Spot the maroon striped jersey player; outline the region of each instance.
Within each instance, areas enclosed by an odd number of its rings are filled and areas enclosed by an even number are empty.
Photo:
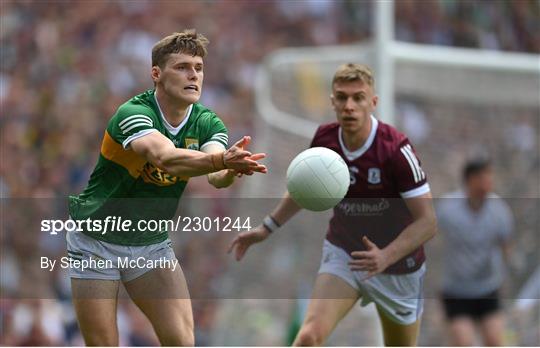
[[[388,125],[372,117],[380,98],[375,94],[375,80],[370,68],[361,64],[347,63],[338,67],[332,80],[332,91],[330,98],[337,122],[320,126],[310,146],[330,148],[340,154],[347,164],[351,175],[351,184],[347,195],[334,209],[334,215],[330,221],[327,238],[323,243],[321,262],[303,323],[293,345],[298,346],[322,346],[335,327],[360,299],[364,305],[372,301],[377,305],[385,346],[416,346],[423,308],[422,291],[425,272],[423,244],[437,234],[436,218],[426,177],[407,137]],[[251,230],[240,234],[232,241],[228,251],[234,252],[237,260],[242,259],[249,247],[266,239],[302,209],[286,191],[284,196],[272,211],[263,219],[262,223]]]
[[[326,239],[331,243],[349,252],[366,250],[361,237],[366,236],[381,249],[391,243],[413,220],[402,198],[409,198],[423,195],[430,190],[419,160],[407,137],[391,126],[380,121],[371,116],[373,124],[370,134],[364,146],[353,152],[348,151],[343,142],[340,126],[337,122],[321,125],[312,140],[311,147],[326,147],[338,153],[345,160],[350,172],[350,185],[347,195],[334,209],[334,214],[330,222]],[[425,259],[423,247],[421,246],[386,269],[383,273],[409,273],[419,269]]]

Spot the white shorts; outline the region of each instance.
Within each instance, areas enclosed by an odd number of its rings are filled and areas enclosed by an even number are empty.
[[[88,279],[113,280],[120,280],[127,282],[136,278],[152,270],[161,266],[165,267],[172,264],[179,264],[172,248],[170,238],[164,241],[156,244],[141,246],[127,246],[109,243],[95,239],[77,231],[71,231],[66,233],[67,247],[67,253],[70,260],[69,274],[71,278]],[[82,264],[87,267],[81,267]]]
[[[361,271],[351,271],[349,267],[348,262],[353,259],[347,252],[325,240],[324,242],[322,259],[319,274],[326,273],[333,274],[344,280],[361,294],[361,305],[365,306],[373,301],[380,309],[386,313],[388,317],[397,323],[403,325],[410,325],[417,321],[421,316],[423,309],[423,298],[422,294],[423,280],[426,268],[424,263],[420,269],[412,273],[400,275],[388,274],[379,274],[366,280],[361,281],[367,274],[367,272]]]

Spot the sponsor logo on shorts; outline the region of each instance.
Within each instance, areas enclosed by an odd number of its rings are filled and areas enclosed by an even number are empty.
[[[408,268],[412,268],[416,266],[416,262],[415,262],[414,258],[410,257],[406,259],[406,264]]]
[[[332,257],[333,252],[332,254],[332,252],[327,252],[329,253],[326,253],[323,259],[324,264],[325,263],[329,262]]]
[[[397,310],[395,313],[395,314],[403,317],[408,316],[412,314],[412,311],[408,311],[402,312],[401,310]]]

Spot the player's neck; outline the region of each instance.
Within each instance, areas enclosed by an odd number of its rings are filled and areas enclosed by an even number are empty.
[[[482,208],[484,204],[486,199],[486,195],[484,194],[477,193],[469,189],[468,193],[468,197],[467,201],[470,208],[474,211],[480,211]]]
[[[357,131],[349,132],[343,129],[342,130],[343,141],[346,147],[350,151],[354,151],[359,149],[365,144],[369,137],[373,123],[370,116],[368,117],[365,124],[361,128],[361,129]]]
[[[167,94],[163,92],[158,88],[155,93],[157,101],[165,119],[171,126],[176,127],[183,121],[186,116],[186,112],[190,105],[183,102],[179,102],[172,99]]]

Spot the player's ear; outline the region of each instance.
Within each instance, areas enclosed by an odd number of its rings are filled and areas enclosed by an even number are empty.
[[[159,66],[153,66],[151,70],[151,75],[152,79],[154,82],[155,83],[159,82],[159,81],[161,74],[161,68],[160,70]]]
[[[378,95],[374,95],[372,101],[372,105],[374,109],[378,104]]]
[[[331,94],[330,95],[330,99],[332,107],[335,109],[335,97],[333,93]]]

